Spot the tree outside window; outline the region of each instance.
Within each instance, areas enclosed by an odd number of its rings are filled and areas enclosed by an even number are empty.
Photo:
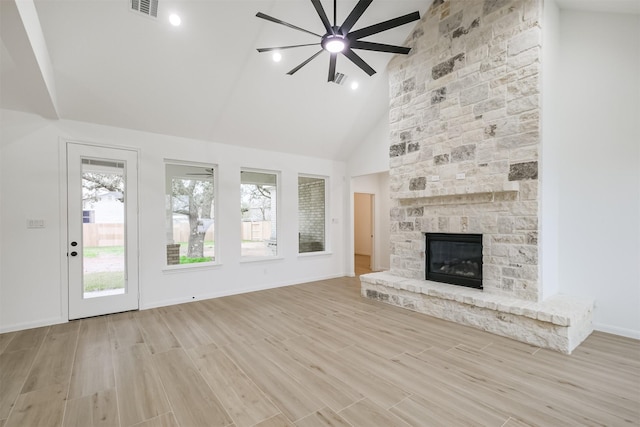
[[[166,171],[167,265],[189,264],[215,261],[215,170],[213,166],[206,165],[166,163]]]
[[[277,255],[277,188],[278,174],[274,173],[246,170],[241,170],[241,256],[246,257],[267,257]]]

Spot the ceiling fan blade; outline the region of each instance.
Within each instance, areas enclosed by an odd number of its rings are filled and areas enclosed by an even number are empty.
[[[277,50],[281,50],[300,47],[313,46],[317,46],[320,44],[318,43],[313,43],[311,44],[294,45],[288,46],[275,47],[265,48],[258,48],[257,51],[262,53],[263,52],[267,52]]]
[[[328,82],[334,82],[335,80],[335,74],[337,58],[337,53],[331,53],[330,57],[330,61],[328,78]]]
[[[294,25],[278,19],[265,14],[261,12],[256,13],[256,17],[286,26],[290,28],[310,34],[319,37],[323,37],[320,35]]]
[[[359,1],[349,15],[345,20],[340,28],[341,34],[346,35],[350,31],[353,26],[366,10],[373,0],[359,0]]]
[[[323,52],[324,52],[324,49],[321,50],[313,55],[302,63],[287,73],[288,75],[292,75],[299,70],[304,66]]]
[[[328,34],[333,32],[332,27],[330,23],[323,7],[320,1],[321,0],[311,0],[311,1],[317,12]]]
[[[354,52],[350,49],[342,53],[345,55],[345,56],[364,71],[370,76],[371,76],[377,72],[371,67],[360,57]]]
[[[420,19],[419,12],[416,11],[412,13],[376,24],[371,26],[360,29],[353,32],[349,33],[349,38],[352,40],[356,40],[362,38],[381,32],[406,24]]]
[[[408,54],[412,48],[384,44],[357,40],[355,40],[350,42],[350,47],[353,49],[358,49],[374,51],[401,54]]]

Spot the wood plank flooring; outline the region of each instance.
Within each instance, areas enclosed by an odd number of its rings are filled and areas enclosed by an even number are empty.
[[[570,357],[394,307],[360,298],[358,278],[342,278],[138,312],[123,313],[0,335],[0,427],[45,426],[197,427],[202,426],[262,427],[379,426],[640,426],[640,341],[595,332]]]

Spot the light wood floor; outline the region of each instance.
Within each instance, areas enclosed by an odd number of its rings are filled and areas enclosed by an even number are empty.
[[[514,427],[528,425],[551,426],[640,425],[640,342],[596,332],[570,357],[361,298],[358,278],[343,278],[145,311],[98,317],[59,325],[0,335],[0,427],[19,426],[261,426],[460,426],[473,425]]]

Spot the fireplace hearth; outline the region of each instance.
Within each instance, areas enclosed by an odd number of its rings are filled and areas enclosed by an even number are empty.
[[[425,271],[427,280],[480,289],[483,287],[482,282],[483,257],[482,250],[482,234],[430,233],[426,233],[426,256]]]

